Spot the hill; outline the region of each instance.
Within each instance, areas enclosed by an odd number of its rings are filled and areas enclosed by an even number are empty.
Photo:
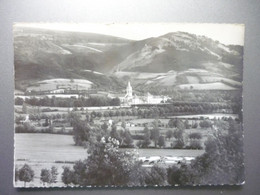
[[[240,88],[242,79],[243,47],[236,45],[225,45],[204,36],[200,36],[183,32],[174,32],[158,37],[150,38],[139,41],[133,41],[117,37],[91,33],[55,31],[51,30],[26,28],[19,27],[14,29],[14,51],[15,79],[16,89],[24,90],[31,85],[42,80],[61,78],[70,79],[83,79],[88,80],[93,83],[92,87],[119,91],[124,89],[127,81],[131,80],[134,87],[146,90],[152,87],[178,87],[181,89],[187,88],[179,86],[187,84],[209,84],[221,82],[234,88]]]

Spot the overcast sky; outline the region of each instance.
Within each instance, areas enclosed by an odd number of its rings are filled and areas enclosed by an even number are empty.
[[[67,31],[71,31],[88,32],[115,36],[129,39],[134,40],[140,40],[151,37],[155,37],[166,34],[170,32],[182,31],[191,33],[199,35],[204,35],[215,40],[217,40],[222,43],[227,44],[244,45],[244,25],[238,24],[213,24],[191,23],[150,23],[110,24],[87,24],[65,23],[18,23],[14,26],[22,26],[38,28],[58,30]]]

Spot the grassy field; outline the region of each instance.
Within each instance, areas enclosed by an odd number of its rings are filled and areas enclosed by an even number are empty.
[[[73,89],[77,87],[80,90],[85,90],[89,89],[92,85],[93,84],[92,82],[88,80],[78,79],[66,79],[58,78],[56,79],[52,79],[39,81],[32,86],[28,87],[27,90],[43,91],[46,90],[53,90],[57,89],[57,85],[61,85],[67,87],[73,88]]]
[[[87,154],[86,150],[82,147],[74,145],[73,137],[71,135],[49,134],[45,134],[37,133],[31,134],[21,133],[19,134],[15,134],[15,160],[22,160],[34,162],[43,162],[66,161],[74,161],[87,158]],[[185,150],[163,149],[137,149],[140,156],[196,156],[200,155],[203,150]]]
[[[73,161],[86,158],[87,154],[86,150],[82,147],[74,145],[73,137],[70,135],[43,134],[38,133],[32,134],[15,134],[15,159],[24,159],[32,161],[39,161],[43,162],[45,161],[50,162],[54,162],[55,160],[66,161]]]
[[[234,90],[237,88],[232,87],[220,82],[216,82],[214,83],[198,84],[184,84],[177,86],[181,89],[190,89],[191,87],[195,90]]]

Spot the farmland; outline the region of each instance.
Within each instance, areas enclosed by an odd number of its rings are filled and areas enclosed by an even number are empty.
[[[46,161],[53,162],[58,160],[63,161],[73,161],[86,158],[87,154],[83,147],[75,146],[72,136],[68,135],[43,134],[40,133],[33,134],[15,134],[15,159],[24,159],[32,161]]]
[[[75,146],[73,139],[71,135],[67,135],[45,134],[37,133],[31,134],[22,133],[18,134],[15,134],[15,161],[26,161],[35,162],[39,161],[43,162],[66,161],[74,161],[87,158],[87,153],[85,148],[79,146]],[[167,149],[137,149],[140,157],[151,156],[174,156],[178,157],[189,156],[195,157],[196,156],[201,155],[203,150],[189,150]]]
[[[232,87],[220,82],[215,82],[215,83],[199,84],[185,84],[179,85],[180,89],[188,89],[192,88],[196,90],[213,90],[211,89],[218,90],[236,90],[236,88]]]
[[[87,89],[91,87],[92,84],[93,83],[87,80],[79,79],[66,79],[56,78],[58,79],[43,80],[38,82],[31,86],[27,88],[27,90],[32,91],[32,90],[37,91],[53,90],[57,89],[57,85],[64,86],[68,86],[71,88],[75,88],[77,87],[79,89]]]

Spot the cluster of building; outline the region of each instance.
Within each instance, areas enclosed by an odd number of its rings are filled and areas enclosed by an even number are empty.
[[[129,81],[126,90],[126,94],[124,96],[120,96],[117,98],[119,98],[122,105],[129,105],[146,104],[155,104],[164,103],[170,98],[167,96],[155,96],[151,94],[148,92],[146,95],[142,96],[137,96],[135,93],[133,96],[133,90],[130,82]]]
[[[126,88],[126,93],[124,94],[117,94],[109,92],[103,91],[99,91],[95,89],[85,89],[79,88],[77,84],[73,85],[67,85],[65,84],[61,85],[56,85],[56,89],[48,90],[34,91],[33,90],[33,95],[40,95],[55,96],[59,97],[60,96],[65,98],[69,96],[70,95],[77,95],[77,97],[81,96],[86,97],[101,97],[118,98],[120,99],[121,105],[126,106],[142,104],[157,104],[164,103],[170,98],[167,96],[156,96],[149,93],[149,92],[144,95],[138,95],[133,93],[133,90],[130,82],[128,82],[128,84]],[[26,91],[31,94],[32,92],[32,91]]]

